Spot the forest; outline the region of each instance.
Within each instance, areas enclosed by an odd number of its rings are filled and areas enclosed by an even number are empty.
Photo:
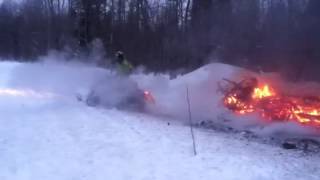
[[[106,66],[109,59],[114,57],[115,52],[120,50],[124,52],[127,59],[136,66],[143,66],[154,72],[162,72],[183,70],[190,71],[211,62],[220,62],[239,66],[262,72],[277,71],[294,81],[307,80],[320,80],[320,59],[320,0],[158,0],[22,0],[18,1],[8,0],[2,0],[0,7],[0,59],[35,62],[38,57],[46,55],[49,51],[67,52],[69,59],[80,59],[85,62],[91,60],[90,55],[92,51],[104,52],[98,59],[97,63],[101,66]]]

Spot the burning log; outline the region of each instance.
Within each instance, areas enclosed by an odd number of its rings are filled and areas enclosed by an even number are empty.
[[[235,82],[230,80],[224,79],[229,85],[228,88],[225,88],[223,102],[226,107],[232,111],[238,114],[246,114],[256,112],[260,114],[264,118],[273,121],[293,121],[305,124],[311,125],[320,126],[320,98],[316,96],[294,96],[284,95],[277,92],[270,86],[267,84],[260,84],[256,78],[250,78],[242,80],[241,82]]]

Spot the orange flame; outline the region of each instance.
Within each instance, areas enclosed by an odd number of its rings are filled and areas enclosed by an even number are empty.
[[[310,101],[305,97],[295,97],[291,96],[279,95],[268,84],[264,84],[257,87],[253,87],[253,89],[250,93],[248,98],[243,97],[248,93],[245,88],[241,88],[232,89],[224,98],[224,102],[225,106],[236,113],[243,115],[246,114],[256,112],[260,113],[262,117],[270,120],[277,121],[293,121],[298,122],[302,124],[313,125],[320,125],[320,98],[316,97],[312,97]]]
[[[268,85],[265,85],[261,88],[255,88],[254,90],[254,94],[253,92],[252,98],[257,99],[261,99],[267,97],[274,96],[275,94],[270,88]]]

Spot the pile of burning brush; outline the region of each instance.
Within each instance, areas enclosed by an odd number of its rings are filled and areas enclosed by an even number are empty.
[[[268,84],[258,82],[258,79],[251,77],[238,82],[233,81],[226,79],[223,80],[227,82],[227,86],[221,89],[224,95],[223,100],[225,107],[229,109],[235,113],[242,115],[250,113],[257,113],[261,115],[265,119],[271,121],[292,121],[311,126],[320,127],[320,97],[314,96],[297,96],[287,95],[277,91],[273,87]]]

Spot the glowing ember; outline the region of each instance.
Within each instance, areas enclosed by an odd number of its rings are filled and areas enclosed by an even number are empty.
[[[0,96],[9,96],[22,97],[26,97],[43,98],[50,98],[54,97],[54,94],[45,92],[38,92],[31,90],[26,90],[10,89],[4,88],[6,89],[0,89]]]
[[[233,81],[233,86],[227,91],[223,100],[226,107],[234,112],[242,115],[255,112],[259,113],[264,118],[273,121],[293,121],[309,125],[315,125],[320,126],[320,98],[316,97],[300,97],[281,95],[276,92],[273,88],[267,84],[259,85],[257,79],[251,78],[253,79],[245,80],[239,83],[234,83]]]
[[[144,97],[145,101],[150,103],[155,104],[155,100],[152,94],[148,91],[144,91]]]

